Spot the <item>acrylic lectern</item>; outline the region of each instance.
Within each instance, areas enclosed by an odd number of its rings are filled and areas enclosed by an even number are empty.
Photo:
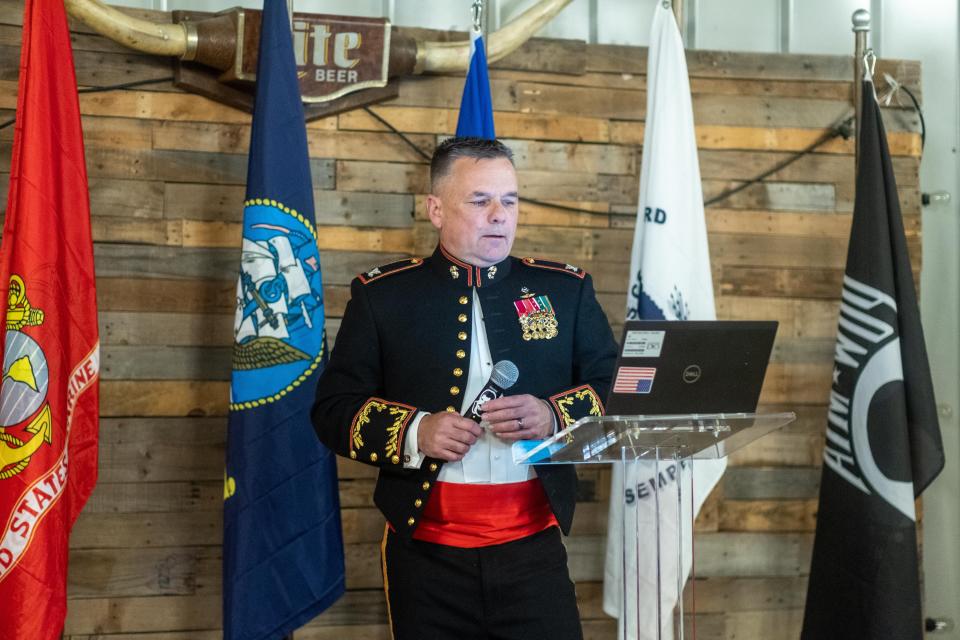
[[[619,637],[624,640],[641,637],[655,637],[640,631],[656,624],[655,638],[662,638],[664,626],[662,619],[663,602],[677,603],[678,612],[675,625],[677,637],[684,640],[683,589],[687,572],[679,569],[672,572],[676,577],[675,584],[666,584],[661,575],[661,550],[676,552],[676,567],[684,567],[684,501],[683,477],[693,478],[696,461],[722,458],[765,435],[794,421],[795,414],[789,412],[765,414],[732,413],[727,414],[655,415],[586,417],[546,440],[517,442],[513,448],[514,461],[523,464],[579,464],[618,463],[623,465],[623,495],[627,495],[627,477],[638,477],[628,471],[640,465],[653,468],[653,477],[659,480],[650,483],[650,491],[656,507],[654,514],[661,514],[661,467],[681,470],[676,483],[676,522],[671,524],[677,539],[661,540],[661,517],[654,517],[653,540],[645,541],[656,549],[655,576],[642,576],[638,553],[632,553],[636,566],[624,566],[620,573],[623,581]],[[631,555],[625,545],[642,545],[636,534],[639,524],[623,509],[619,524],[621,532],[619,556],[626,562]],[[642,579],[653,583],[654,603],[628,602],[631,592],[641,597],[641,588],[626,581]],[[642,619],[641,611],[652,612],[656,620]]]

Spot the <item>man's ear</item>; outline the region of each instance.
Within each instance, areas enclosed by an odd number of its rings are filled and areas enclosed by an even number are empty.
[[[440,198],[433,194],[429,194],[426,201],[427,213],[431,222],[435,228],[440,229],[442,228],[443,215],[442,202]]]

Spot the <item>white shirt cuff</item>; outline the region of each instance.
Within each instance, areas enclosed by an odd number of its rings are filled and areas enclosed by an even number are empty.
[[[419,425],[423,418],[431,414],[427,412],[419,411],[411,423],[407,430],[404,445],[404,468],[415,469],[419,468],[425,456],[418,450],[418,431]]]
[[[549,403],[546,400],[538,399],[542,402],[547,406],[548,411],[551,416],[553,426],[552,431],[552,435],[555,435],[558,431],[558,426],[559,426],[556,414],[552,409]]]

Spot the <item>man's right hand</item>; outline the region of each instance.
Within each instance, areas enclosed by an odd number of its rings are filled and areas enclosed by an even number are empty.
[[[428,415],[419,423],[417,438],[418,449],[428,456],[450,462],[460,461],[482,434],[482,429],[477,423],[452,412],[442,412]]]

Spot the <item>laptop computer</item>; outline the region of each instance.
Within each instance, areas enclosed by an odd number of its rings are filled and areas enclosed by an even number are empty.
[[[773,321],[627,321],[606,404],[606,416],[635,416],[751,413],[755,411],[761,390],[778,323]],[[555,461],[579,461],[608,462],[612,459],[604,454],[618,441],[604,428],[595,426],[587,430],[586,438],[575,450],[567,449],[565,431],[545,440],[517,441],[512,447],[515,463],[546,462],[560,451],[569,451],[573,457]],[[708,448],[717,442],[712,432],[706,432],[700,444]],[[670,446],[672,436],[664,431],[662,438],[664,444]]]
[[[756,409],[778,324],[774,321],[647,321],[626,321],[606,407],[606,415],[641,415],[729,413],[752,412]]]

